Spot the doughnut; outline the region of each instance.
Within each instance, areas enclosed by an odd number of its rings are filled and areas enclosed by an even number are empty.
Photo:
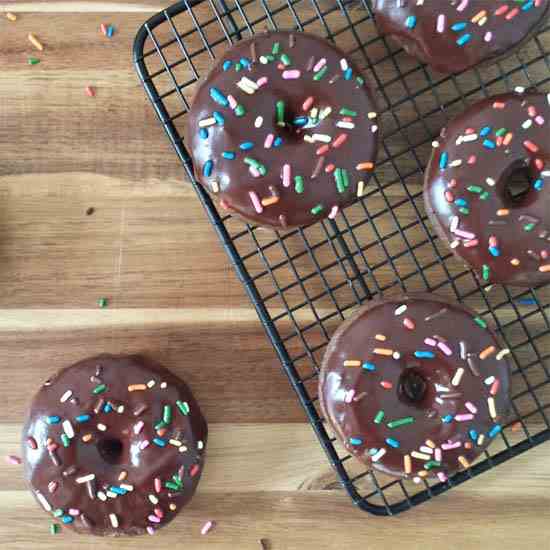
[[[202,472],[207,432],[207,425],[193,396],[182,380],[149,359],[141,356],[123,356],[102,355],[79,362],[58,372],[54,377],[44,383],[33,399],[22,433],[22,452],[26,479],[36,500],[53,518],[54,532],[61,524],[81,533],[106,536],[152,534],[172,520],[183,506],[192,498]]]
[[[373,170],[377,149],[377,114],[370,91],[359,71],[345,55],[326,40],[300,32],[267,32],[239,42],[226,52],[196,92],[187,121],[187,143],[193,162],[195,178],[210,192],[218,197],[220,206],[253,223],[276,229],[303,226],[327,217],[333,219],[340,210],[365,194],[365,187]]]
[[[412,479],[417,482],[425,477],[436,477],[445,482],[450,474],[470,466],[502,429],[502,420],[509,406],[509,366],[505,358],[509,350],[499,348],[495,336],[484,320],[463,307],[436,296],[419,294],[385,299],[375,299],[342,324],[331,339],[323,359],[319,383],[320,403],[324,416],[349,453],[373,468],[395,477]]]
[[[500,58],[518,47],[535,33],[541,25],[549,10],[550,0],[512,0],[506,1],[482,0],[375,0],[373,6],[377,25],[382,32],[389,35],[411,55],[432,67],[439,72],[447,74],[460,72],[486,61]]]
[[[425,176],[424,197],[428,214],[440,238],[449,243],[455,254],[480,274],[482,282],[521,285],[533,285],[550,281],[550,194],[550,95],[529,92],[504,94],[477,102],[448,124],[434,148]],[[527,171],[529,178],[528,189],[518,196],[510,191],[511,176],[519,171]]]

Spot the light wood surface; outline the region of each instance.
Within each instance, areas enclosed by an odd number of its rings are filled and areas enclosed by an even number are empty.
[[[544,445],[408,513],[389,519],[371,517],[355,509],[339,485],[282,371],[253,310],[191,188],[183,184],[184,174],[149,106],[131,64],[131,45],[137,28],[148,17],[171,2],[46,1],[26,2],[0,0],[0,10],[18,14],[15,24],[0,17],[0,379],[0,455],[18,454],[21,419],[39,382],[64,365],[99,352],[146,352],[189,381],[211,425],[206,471],[195,498],[176,520],[153,539],[100,540],[68,534],[49,536],[49,520],[25,489],[20,468],[0,461],[0,547],[7,549],[135,548],[145,545],[155,548],[261,549],[258,540],[265,537],[271,549],[439,549],[443,548],[486,549],[548,548],[550,445]],[[296,310],[295,321],[302,326],[333,311],[331,301],[325,297],[312,306]],[[292,273],[282,270],[275,274],[280,285],[291,285],[288,295],[291,307],[304,299]],[[116,25],[116,35],[109,41],[98,31],[101,21]],[[377,273],[378,282],[391,285],[396,273],[386,266]],[[44,53],[34,50],[25,37],[33,31],[46,46]],[[303,276],[312,270],[312,259],[301,255],[295,261]],[[376,224],[383,236],[395,230],[392,220],[385,217]],[[327,245],[315,253],[321,264],[335,260]],[[416,213],[411,208],[399,213],[402,225],[415,221]],[[218,526],[204,538],[199,532],[203,522],[215,520]],[[323,283],[315,278],[306,291],[312,296],[323,291]],[[265,295],[273,292],[273,284],[263,277],[257,284]],[[290,254],[299,254],[303,244],[299,238],[289,240]],[[390,202],[404,197],[402,188],[387,188]],[[383,253],[375,248],[367,250],[372,263],[383,259]],[[283,321],[277,326],[283,335],[292,335],[292,324]],[[273,316],[283,308],[274,298],[268,305]],[[501,311],[501,322],[514,321],[514,311]],[[110,307],[100,310],[96,304],[99,297],[108,297]],[[535,432],[543,428],[540,416],[528,424]],[[313,243],[321,239],[319,229],[305,235]],[[429,261],[434,251],[417,251],[422,261]],[[27,66],[28,55],[42,59],[38,66]],[[328,285],[343,275],[327,270]],[[90,84],[98,93],[91,99],[83,90]],[[410,192],[419,193],[420,181],[410,181]],[[409,289],[421,288],[421,279],[412,278]],[[340,321],[335,317],[325,324],[330,332]],[[513,323],[507,336],[522,338]],[[299,354],[300,344],[289,340],[289,348]],[[520,350],[521,359],[529,360],[534,352]],[[536,317],[532,327],[543,328],[544,319]],[[261,261],[253,257],[247,267],[256,269]],[[550,345],[541,341],[540,353],[550,352]],[[546,389],[538,396],[547,404],[550,398]],[[503,299],[497,289],[489,299]],[[308,344],[324,341],[318,334]],[[471,305],[483,305],[478,295]],[[541,381],[535,372],[529,383]],[[450,98],[441,87],[442,101]]]

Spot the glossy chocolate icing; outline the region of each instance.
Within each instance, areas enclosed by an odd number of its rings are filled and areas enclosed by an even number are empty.
[[[43,385],[34,398],[23,431],[22,446],[26,477],[34,496],[43,507],[58,519],[53,519],[79,532],[97,535],[136,535],[154,531],[170,522],[193,495],[202,472],[207,434],[207,425],[193,396],[183,381],[159,365],[144,357],[101,355],[80,362],[61,371]],[[156,430],[166,414],[166,433],[160,436]],[[94,474],[96,478],[86,483],[81,478]],[[161,479],[161,486],[155,487],[155,478]],[[184,415],[177,405],[177,401],[183,404]],[[87,442],[82,441],[89,433],[92,438]],[[175,484],[172,488],[166,486],[166,482]],[[170,405],[170,412],[165,411],[165,405]],[[179,476],[180,484],[172,477]]]
[[[324,415],[348,451],[367,464],[396,477],[437,476],[443,481],[451,473],[471,463],[487,446],[500,429],[500,423],[509,406],[509,366],[492,332],[485,323],[463,307],[433,295],[412,295],[372,301],[340,326],[330,342],[323,360],[319,385],[319,394]],[[493,389],[496,417],[491,419],[488,400]],[[406,454],[410,459],[410,472],[405,469]],[[406,418],[401,426],[392,423]],[[489,376],[498,379],[498,388]]]
[[[219,197],[221,206],[252,222],[268,227],[281,228],[305,225],[328,216],[334,217],[338,210],[352,203],[363,191],[372,171],[377,149],[377,130],[376,111],[370,92],[357,69],[347,57],[326,40],[300,32],[270,32],[236,43],[219,61],[197,91],[187,123],[187,145],[192,156],[196,179]],[[230,95],[247,110],[243,116],[237,116],[237,110],[223,105]],[[251,95],[236,85],[244,78],[245,88],[267,78],[267,82]],[[250,160],[260,162],[267,172],[254,177],[250,168]],[[278,118],[276,104],[284,101],[284,116]],[[250,193],[268,204],[254,205]],[[288,179],[283,179],[283,169],[287,164],[290,171]],[[209,119],[212,124],[204,128],[201,137],[199,123],[208,124]],[[241,144],[253,144],[252,148],[243,150]],[[209,160],[212,164],[211,176],[207,176]],[[284,76],[295,76],[300,73],[299,78],[284,79]],[[235,159],[223,158],[224,151]]]
[[[450,243],[455,254],[480,273],[482,281],[522,285],[532,285],[550,281],[550,135],[550,95],[534,93],[510,93],[493,97],[477,103],[450,122],[434,150],[426,172],[424,195],[427,210],[440,237]],[[512,172],[523,168],[529,171],[530,188],[522,198],[514,199],[507,190]]]
[[[486,61],[500,57],[517,47],[534,33],[547,15],[550,4],[550,0],[541,0],[523,3],[532,6],[526,10],[517,2],[488,0],[425,0],[421,5],[415,0],[374,0],[374,8],[377,24],[381,31],[392,36],[408,53],[442,73],[457,73]]]

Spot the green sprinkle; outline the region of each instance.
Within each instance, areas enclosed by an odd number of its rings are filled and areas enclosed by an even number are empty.
[[[480,194],[483,192],[483,188],[479,186],[475,185],[471,185],[467,187],[467,190],[473,193]]]
[[[104,384],[100,384],[93,389],[93,394],[98,395],[96,394],[100,394],[106,391],[107,390],[107,386]]]
[[[345,186],[343,178],[342,169],[340,168],[336,168],[334,172],[334,176],[336,181],[336,186],[339,193],[341,193],[345,192]]]
[[[291,64],[291,60],[287,54],[283,53],[280,57],[281,62],[286,66],[288,66]]]
[[[50,534],[54,535],[59,533],[60,529],[60,527],[58,524],[52,523],[50,526]]]
[[[70,444],[70,440],[68,436],[64,433],[62,434],[61,435],[61,439],[64,447],[69,447]]]
[[[529,224],[525,224],[523,228],[525,230],[523,231],[529,232],[533,230],[535,228],[536,224],[532,223],[527,223]]]
[[[298,175],[294,177],[295,187],[295,189],[296,193],[300,194],[304,192],[304,180],[302,176]]]
[[[242,70],[242,66],[240,62],[237,62],[235,65],[235,70],[236,72],[240,72]]]
[[[37,58],[33,57],[29,57],[28,60],[28,64],[31,65],[36,65],[40,63],[40,60]]]
[[[506,134],[507,133],[507,129],[505,128],[501,128],[495,132],[496,136],[499,137],[500,137]]]
[[[163,421],[159,421],[158,423],[154,425],[154,429],[157,431],[161,429],[166,427],[168,425]]]
[[[57,509],[52,512],[52,513],[55,518],[60,517],[64,515],[64,513],[63,509]]]
[[[319,81],[324,77],[328,70],[328,66],[326,65],[323,67],[316,73],[315,74],[313,78],[315,81]]]
[[[433,460],[429,461],[424,464],[424,468],[427,470],[432,470],[430,469],[436,468],[441,466],[441,463],[437,461]]]
[[[281,43],[277,42],[273,44],[272,49],[272,54],[274,55],[278,55],[280,52],[280,44]]]
[[[339,112],[340,115],[345,116],[349,116],[353,117],[357,116],[357,112],[352,110],[345,107],[343,107]]]
[[[180,486],[172,482],[169,481],[164,483],[166,487],[175,491],[179,491],[180,490]]]
[[[236,116],[239,117],[241,117],[245,115],[246,114],[246,110],[243,105],[239,104],[238,104],[235,109],[234,111]]]
[[[383,410],[379,410],[381,411],[378,411],[374,419],[374,423],[376,424],[380,424],[384,418],[385,416],[385,414]]]
[[[180,487],[182,486],[182,482],[180,477],[176,474],[175,473],[172,477],[172,479],[176,485],[180,486]]]
[[[479,317],[475,317],[474,320],[480,327],[485,329],[487,328],[487,324],[483,319]]]
[[[314,215],[320,214],[323,210],[323,205],[319,204],[317,205],[311,209],[311,213]]]
[[[467,215],[471,212],[470,211],[468,208],[462,207],[460,209],[459,207],[459,212],[465,215]]]
[[[490,193],[487,191],[483,191],[485,192],[481,193],[480,198],[482,200],[486,200],[490,197]]]
[[[188,405],[187,402],[183,402],[178,400],[177,402],[176,400],[176,404],[181,413],[185,416],[187,416],[188,415],[190,410]]]
[[[386,425],[391,429],[397,428],[403,426],[411,424],[413,424],[415,421],[414,417],[405,417],[403,418],[391,421]]]
[[[343,169],[342,170],[342,176],[345,188],[348,188],[350,184],[347,170]]]
[[[253,167],[264,177],[267,173],[267,168],[261,163],[255,159],[250,157],[245,157],[244,160],[245,164],[249,165]]]
[[[170,405],[165,405],[163,411],[163,420],[166,424],[170,424],[172,419],[172,409]]]
[[[285,125],[285,102],[281,100],[280,100],[276,102],[276,113],[277,123],[280,127]]]
[[[100,297],[98,301],[98,305],[100,308],[104,308],[107,307],[108,303],[108,299],[104,297]]]
[[[357,84],[360,86],[362,86],[365,82],[364,78],[360,76],[359,75],[356,79]]]
[[[488,281],[490,277],[490,267],[486,264],[485,263],[482,267],[482,276],[483,280]]]

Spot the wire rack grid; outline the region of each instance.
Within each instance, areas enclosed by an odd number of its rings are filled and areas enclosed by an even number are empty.
[[[521,86],[550,92],[550,26],[547,22],[521,50],[504,60],[459,75],[444,76],[419,63],[378,33],[369,2],[361,0],[351,3],[327,0],[193,0],[180,2],[152,17],[138,32],[134,47],[134,62],[149,99],[176,152],[254,307],[318,438],[343,487],[360,508],[377,515],[391,515],[407,510],[550,439],[550,319],[550,287],[523,288],[485,285],[439,242],[427,219],[422,199],[423,170],[430,155],[432,140],[450,118],[478,99]],[[377,169],[365,195],[336,218],[295,230],[275,232],[249,225],[216,208],[209,195],[193,178],[192,164],[183,139],[186,115],[198,81],[232,43],[266,29],[291,29],[315,33],[336,43],[360,66],[379,99],[380,149]],[[453,475],[447,482],[395,480],[363,467],[326,431],[317,396],[318,373],[323,353],[333,331],[357,306],[376,295],[388,295],[395,292],[436,292],[470,306],[493,326],[512,353],[512,414],[505,428],[481,458],[467,470]]]

